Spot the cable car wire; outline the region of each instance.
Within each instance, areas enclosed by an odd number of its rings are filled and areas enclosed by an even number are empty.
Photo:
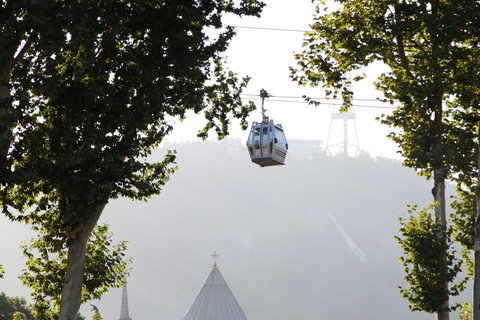
[[[299,101],[285,100],[288,99],[305,99],[302,97],[278,96],[272,95],[268,100],[274,102],[297,103],[307,104],[310,102],[303,100]],[[389,109],[396,109],[396,106],[380,106],[357,104],[353,103],[352,107],[366,108]],[[329,100],[325,98],[311,98],[317,100],[325,100],[324,102],[320,101],[320,105],[325,105],[332,106],[339,105],[339,100]],[[261,101],[261,98],[258,97],[258,95],[248,94],[242,94],[240,95],[245,96],[249,99],[255,101]],[[386,104],[386,103],[371,99],[352,99],[352,102],[358,101],[375,102]]]
[[[290,32],[299,32],[304,33],[308,31],[306,30],[292,29],[265,27],[240,26],[234,25],[228,25],[235,28],[244,29],[250,29],[271,31]],[[269,96],[278,99],[269,99],[269,101],[279,102],[294,103],[310,103],[307,101],[297,101],[283,100],[286,99],[306,99],[302,97],[284,96],[279,96],[271,95]],[[353,107],[375,108],[384,109],[397,109],[393,106],[382,106],[362,105],[352,104]],[[250,100],[254,100],[258,101],[261,100],[257,94],[242,94],[243,96],[248,97],[254,97]],[[352,101],[360,101],[384,103],[374,99],[360,99],[352,99]],[[336,103],[328,102],[320,102],[320,104],[327,105],[336,105]],[[327,98],[311,97],[312,100],[327,100]],[[337,99],[333,101],[338,101]]]
[[[292,32],[299,32],[304,33],[308,30],[290,29],[279,28],[263,27],[258,27],[244,26],[228,25],[231,27],[242,29],[249,29],[262,30],[273,31]]]
[[[392,109],[390,110],[396,109],[396,107],[390,106],[380,106],[366,105],[362,105],[352,104],[352,107],[359,108],[367,108],[386,109]],[[299,103],[308,104],[308,102],[306,101],[293,101],[274,99],[269,99],[269,101],[275,102],[294,103]],[[321,105],[336,106],[334,105],[340,106],[340,105],[334,102],[321,102],[320,105]],[[257,101],[261,101],[261,99],[249,99],[252,100]]]
[[[286,99],[304,99],[304,97],[294,96],[282,96],[269,94],[270,97]],[[357,98],[353,98],[352,101],[358,101],[377,102],[382,102],[376,99]],[[311,99],[320,100],[334,100],[339,101],[340,99],[321,97],[310,97]],[[254,94],[242,93],[243,96],[247,96],[256,97],[260,96],[258,94]],[[399,102],[396,99],[395,102]]]

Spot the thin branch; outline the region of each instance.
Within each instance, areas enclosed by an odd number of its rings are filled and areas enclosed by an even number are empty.
[[[34,31],[32,30],[29,37],[26,39],[23,45],[16,56],[15,55],[11,61],[10,60],[11,65],[9,67],[10,72],[14,67],[24,56],[29,47],[33,40],[33,39],[37,37],[34,35]]]

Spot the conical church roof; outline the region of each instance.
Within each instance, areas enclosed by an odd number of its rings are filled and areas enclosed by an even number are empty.
[[[184,318],[184,320],[248,320],[224,279],[215,261],[210,273]]]

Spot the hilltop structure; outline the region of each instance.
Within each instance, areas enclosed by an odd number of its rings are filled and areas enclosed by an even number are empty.
[[[337,112],[332,112],[331,118],[331,122],[327,140],[326,151],[327,155],[332,156],[336,156],[342,153],[346,156],[349,156],[349,148],[351,147],[355,149],[354,157],[358,157],[360,151],[359,142],[356,123],[356,115],[352,106],[348,112],[340,112],[340,110]],[[335,143],[331,143],[330,138],[334,120],[343,120],[343,142]],[[354,125],[356,144],[349,141],[348,124],[352,119],[354,124]],[[347,77],[348,82],[347,89],[352,92],[351,80],[351,76],[349,71]]]
[[[213,263],[211,271],[184,318],[184,320],[247,320],[247,318],[231,291],[218,268],[217,261],[218,256],[215,251],[213,257]]]

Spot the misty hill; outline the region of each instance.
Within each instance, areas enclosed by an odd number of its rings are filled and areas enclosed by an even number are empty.
[[[382,158],[373,159],[366,154],[358,158],[326,157],[303,159],[287,155],[286,166],[260,168],[252,163],[242,145],[240,153],[231,151],[232,141],[169,144],[166,148],[177,150],[179,169],[165,186],[161,195],[146,203],[121,200],[109,203],[103,216],[117,238],[125,238],[130,241],[128,253],[134,258],[133,270],[128,282],[130,315],[134,319],[181,320],[209,273],[213,251],[218,253],[220,270],[249,320],[272,319],[282,320],[335,319],[432,319],[434,315],[411,313],[397,289],[404,277],[402,265],[398,261],[401,250],[394,238],[399,228],[398,217],[406,213],[406,205],[414,202],[424,207],[431,202],[431,183],[417,176],[413,170],[403,168],[400,162]],[[106,320],[117,319],[120,313],[121,290],[114,290],[95,303]],[[82,308],[82,313],[89,315],[90,306]]]

